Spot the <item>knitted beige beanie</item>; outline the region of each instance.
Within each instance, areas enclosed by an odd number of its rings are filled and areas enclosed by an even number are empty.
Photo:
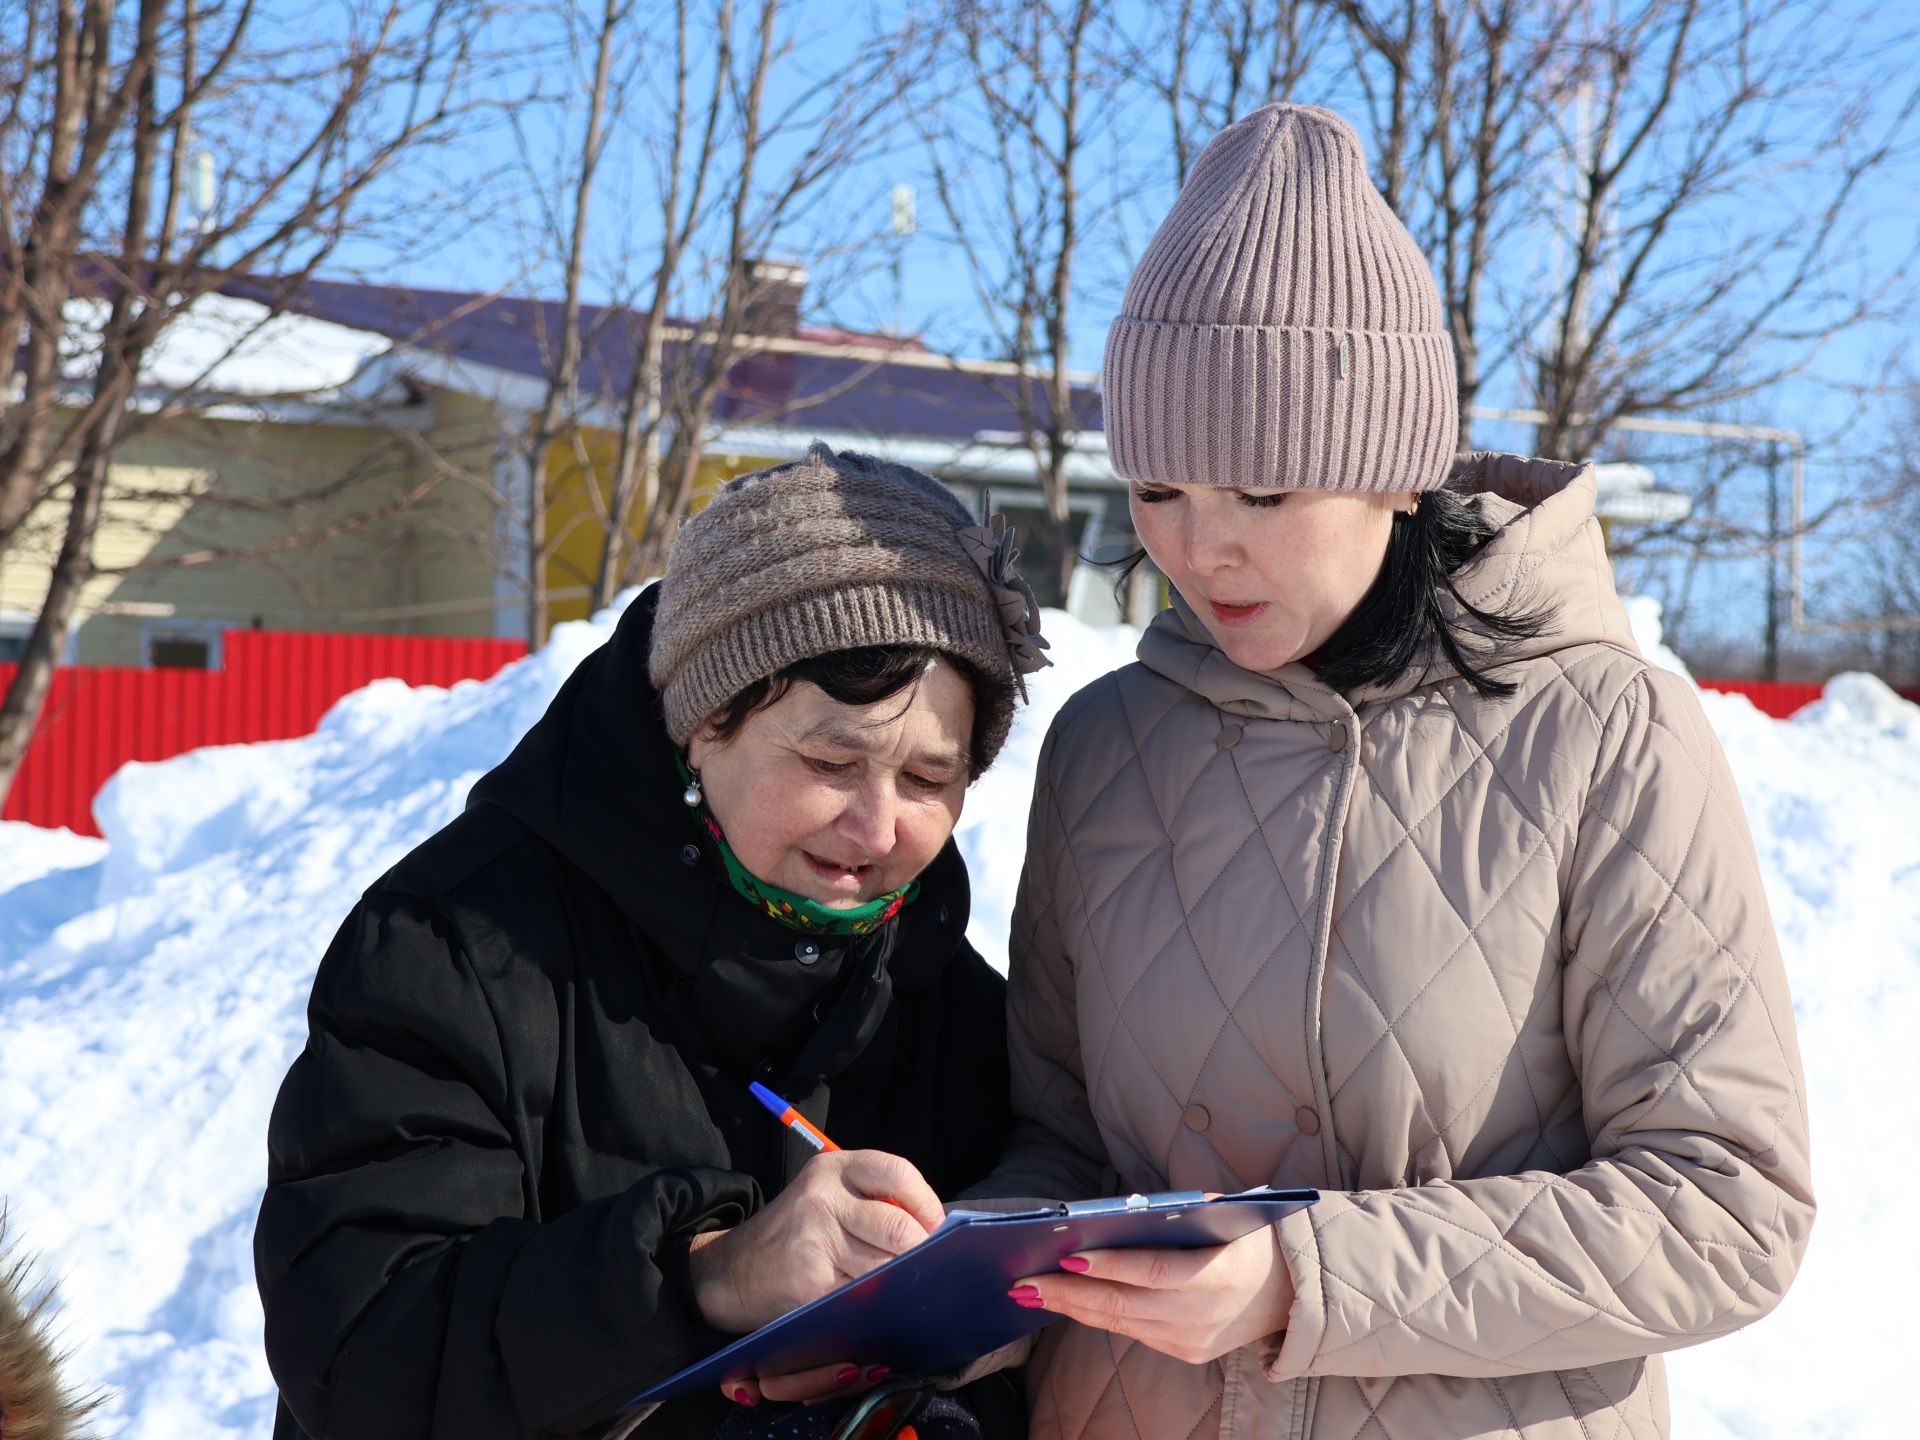
[[[1359,140],[1345,120],[1322,108],[1273,103],[1229,127],[1210,142],[1133,273],[1106,345],[1103,378],[1104,424],[1114,468],[1123,478],[1172,484],[1382,491],[1425,490],[1444,484],[1457,442],[1457,376],[1438,290],[1423,255],[1370,180]]]
[[[816,440],[804,460],[740,476],[726,485],[676,536],[659,596],[649,658],[649,675],[661,694],[669,734],[683,747],[698,728],[750,685],[800,661],[843,649],[924,644],[966,661],[990,676],[1018,678],[1047,664],[1033,593],[1014,568],[1013,536],[1000,516],[978,525],[951,491],[919,471],[850,452],[837,453]],[[1004,723],[983,739],[987,754],[973,756],[975,772],[986,769],[1006,737]]]

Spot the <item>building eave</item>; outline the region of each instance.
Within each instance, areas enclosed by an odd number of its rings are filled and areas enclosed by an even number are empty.
[[[1042,467],[1034,452],[1023,445],[987,442],[976,438],[958,441],[942,437],[889,434],[765,424],[746,424],[711,429],[704,445],[708,453],[733,453],[776,460],[801,457],[816,438],[837,450],[854,450],[918,469],[942,478],[984,482],[1036,483]],[[1066,458],[1066,477],[1070,483],[1103,489],[1123,489],[1125,482],[1114,475],[1108,462],[1106,444],[1097,432],[1084,432]]]

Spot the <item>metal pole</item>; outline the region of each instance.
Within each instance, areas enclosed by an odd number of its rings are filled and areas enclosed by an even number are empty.
[[[1779,636],[1781,587],[1779,579],[1779,487],[1777,442],[1768,442],[1766,468],[1767,482],[1767,582],[1763,671],[1764,679],[1776,683],[1779,678]]]

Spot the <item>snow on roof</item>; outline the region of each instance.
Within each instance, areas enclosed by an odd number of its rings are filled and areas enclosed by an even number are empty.
[[[734,365],[716,401],[713,418],[717,425],[775,424],[877,435],[908,435],[967,440],[982,430],[1007,431],[1029,429],[1028,415],[1043,411],[1042,378],[1002,373],[1010,368],[933,356],[918,340],[804,324],[791,340],[775,339]],[[286,295],[286,305],[304,315],[390,338],[408,355],[436,358],[460,366],[482,366],[499,375],[542,381],[561,334],[563,308],[559,300],[312,278]],[[580,385],[583,395],[617,402],[631,382],[645,314],[617,306],[584,305],[581,316],[584,345]],[[1074,386],[1076,413],[1084,429],[1100,425],[1099,397],[1089,378]],[[280,292],[280,281],[240,279],[226,287],[235,296],[263,298]]]
[[[165,389],[247,397],[332,398],[350,387],[393,344],[387,336],[299,313],[275,313],[255,299],[212,293],[197,297],[182,314],[169,323],[149,350],[141,374],[143,384]],[[84,297],[69,300],[63,312],[68,340],[63,350],[62,370],[79,380],[92,374],[109,308],[105,300]]]

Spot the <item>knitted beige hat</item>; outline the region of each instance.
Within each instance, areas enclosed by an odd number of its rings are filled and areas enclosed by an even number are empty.
[[[1388,491],[1431,489],[1444,483],[1457,442],[1457,376],[1437,286],[1421,251],[1371,183],[1358,137],[1344,120],[1325,109],[1273,103],[1229,127],[1208,145],[1133,273],[1106,345],[1103,378],[1104,424],[1114,468],[1124,478],[1173,484]]]
[[[816,440],[804,460],[744,475],[728,483],[677,535],[661,587],[650,650],[649,675],[661,693],[668,731],[679,745],[750,685],[799,661],[840,650],[877,646],[926,645],[956,656],[990,675],[1017,679],[1047,664],[1034,595],[1015,569],[1014,535],[998,515],[982,526],[942,484],[912,469],[850,452],[837,453]],[[976,772],[986,769],[1006,737],[1004,723],[983,739],[988,753],[972,757]]]

